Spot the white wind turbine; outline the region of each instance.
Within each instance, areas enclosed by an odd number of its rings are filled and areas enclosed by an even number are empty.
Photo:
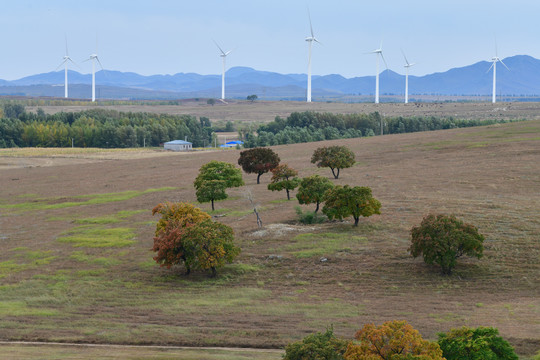
[[[66,46],[66,53],[61,64],[58,66],[56,70],[57,70],[64,65],[65,67],[65,98],[69,97],[68,96],[68,62],[70,62],[75,65],[77,64],[69,57],[68,51],[67,40],[67,36],[66,38],[65,44]]]
[[[406,73],[405,92],[405,103],[408,103],[408,82],[409,72],[409,68],[416,64],[414,63],[409,63],[402,49],[402,53],[404,57],[406,65],[405,63],[404,67],[406,68]]]
[[[375,99],[375,103],[379,103],[379,57],[382,58],[382,59],[385,64],[387,70],[388,68],[382,52],[382,41],[381,44],[379,48],[368,53],[372,54],[376,54],[377,58],[376,65],[376,82]]]
[[[497,51],[497,47],[496,45],[495,52],[496,52],[495,57],[491,58],[492,64],[490,68],[489,68],[487,72],[489,72],[493,67],[493,82],[492,99],[492,103],[496,103],[496,66],[497,62],[499,62],[503,65],[509,70],[510,70],[498,56]]]
[[[84,61],[92,61],[92,102],[95,102],[95,62],[97,61],[99,64],[102,70],[104,70],[104,69],[98,57],[97,52],[97,38],[96,41],[96,53],[90,55],[89,58]]]
[[[320,43],[315,37],[314,35],[309,9],[308,10],[308,14],[310,25],[310,29],[311,35],[310,37],[306,37],[305,42],[306,40],[309,44],[309,48],[308,65],[308,74],[307,93],[307,102],[311,102],[311,62],[312,48],[312,44],[314,41]]]
[[[226,57],[233,51],[231,50],[230,50],[226,52],[225,53],[214,39],[214,42],[220,51],[221,52],[220,56],[221,56],[223,61],[222,78],[222,92],[221,99],[224,100],[225,98],[225,81],[226,61]]]

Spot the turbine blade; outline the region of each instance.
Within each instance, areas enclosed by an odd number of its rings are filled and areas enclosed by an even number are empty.
[[[65,33],[65,44],[66,52],[66,56],[69,56],[68,49],[67,36]]]
[[[64,65],[67,60],[65,60],[61,62],[55,70],[55,71],[59,71],[57,70],[59,69]]]
[[[508,71],[509,70],[510,72],[510,70],[506,65],[500,58],[499,61],[500,62],[505,66],[505,69],[506,67]]]
[[[309,21],[310,25],[311,37],[314,38],[314,34],[313,30],[312,23],[310,15],[309,6],[308,9],[308,13]]]
[[[407,66],[413,66],[409,64],[408,59],[407,59],[405,54],[402,48],[401,51],[403,55]]]
[[[222,54],[222,55],[226,56],[228,54],[225,54],[225,53],[215,40],[213,40],[213,41],[218,48]]]
[[[486,72],[487,74],[494,66],[495,62],[492,62],[492,64]]]
[[[104,71],[104,69],[98,57],[96,55],[96,59],[100,66],[103,71]]]
[[[383,55],[382,51],[381,50],[380,54],[382,58],[387,70],[389,70],[387,64]]]
[[[68,57],[67,60],[68,60],[78,68],[81,70],[82,70],[78,64],[74,62],[71,58]]]

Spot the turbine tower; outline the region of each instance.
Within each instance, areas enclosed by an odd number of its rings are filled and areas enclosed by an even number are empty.
[[[388,68],[382,52],[382,41],[381,44],[379,48],[370,52],[372,54],[376,54],[377,58],[376,63],[376,82],[375,99],[375,103],[379,103],[379,63],[380,59],[378,58],[382,58],[382,59],[385,64],[387,70]]]
[[[310,37],[306,37],[305,42],[306,40],[309,44],[308,66],[308,74],[307,93],[307,103],[311,102],[311,62],[312,48],[312,44],[314,41],[320,43],[315,37],[314,35],[309,9],[308,10],[308,14],[310,25],[310,29],[311,35]]]
[[[76,65],[74,61],[69,57],[68,51],[67,40],[67,36],[66,38],[65,44],[66,46],[66,53],[64,57],[63,56],[63,60],[56,70],[57,70],[64,65],[65,67],[65,98],[68,98],[68,62],[70,62],[75,65]]]
[[[489,68],[487,72],[489,72],[493,67],[493,82],[492,99],[492,103],[496,103],[496,68],[497,62],[500,62],[505,67],[509,70],[510,70],[498,56],[497,51],[497,45],[495,51],[496,52],[495,57],[491,58],[492,64],[490,68]]]
[[[96,39],[96,53],[90,55],[88,59],[84,60],[87,61],[92,61],[92,102],[95,102],[95,62],[97,61],[99,64],[102,70],[104,70],[104,69],[98,57],[97,52],[97,37]]]
[[[405,103],[408,103],[408,82],[409,72],[409,68],[416,64],[414,63],[409,63],[402,49],[402,53],[404,57],[405,61],[406,64],[404,66],[406,70],[406,74],[405,91]]]
[[[214,41],[214,42],[220,51],[221,52],[220,56],[221,56],[223,61],[222,78],[222,92],[221,99],[224,100],[225,98],[225,79],[226,61],[226,56],[232,52],[232,50],[230,50],[226,52],[223,51],[216,41]]]

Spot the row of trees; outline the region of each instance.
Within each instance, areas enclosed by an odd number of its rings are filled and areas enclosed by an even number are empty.
[[[167,141],[187,138],[196,147],[201,147],[213,143],[213,131],[209,118],[201,117],[198,121],[194,116],[139,113],[128,113],[98,109],[72,113],[57,113],[49,116],[42,111],[36,113],[26,112],[22,105],[10,104],[4,106],[4,117],[0,121],[0,148],[11,147],[66,147],[71,146],[82,147],[121,148],[155,146]]]
[[[438,342],[433,342],[423,339],[420,333],[405,321],[387,321],[381,325],[367,324],[354,335],[355,341],[345,340],[334,335],[332,327],[324,333],[317,333],[309,335],[300,341],[286,345],[284,360],[428,360],[515,360],[519,358],[510,344],[500,336],[497,329],[486,327],[471,328],[465,327],[438,334]]]
[[[285,119],[277,116],[274,121],[258,127],[255,135],[248,132],[240,134],[244,141],[244,147],[256,147],[307,142],[367,136],[371,136],[382,133],[389,134],[436,130],[485,125],[496,123],[505,122],[504,120],[463,120],[451,118],[421,117],[383,117],[377,112],[366,114],[340,114],[309,112],[295,112]]]

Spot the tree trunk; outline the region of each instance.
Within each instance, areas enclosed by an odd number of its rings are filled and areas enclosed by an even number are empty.
[[[216,210],[214,208],[214,199],[211,200],[212,211]]]
[[[319,203],[317,200],[316,205],[315,214],[318,212],[319,208],[320,201]]]
[[[290,198],[289,189],[286,189],[287,197],[288,200],[290,200]]]
[[[191,271],[190,267],[186,266],[186,271],[185,275],[189,275]]]
[[[359,222],[359,215],[358,217],[354,216],[353,216],[355,221],[354,226],[357,227]]]
[[[215,267],[211,267],[212,274],[211,277],[216,277],[217,273],[216,269]]]
[[[264,173],[258,173],[257,180],[257,184],[260,184],[260,176]]]

